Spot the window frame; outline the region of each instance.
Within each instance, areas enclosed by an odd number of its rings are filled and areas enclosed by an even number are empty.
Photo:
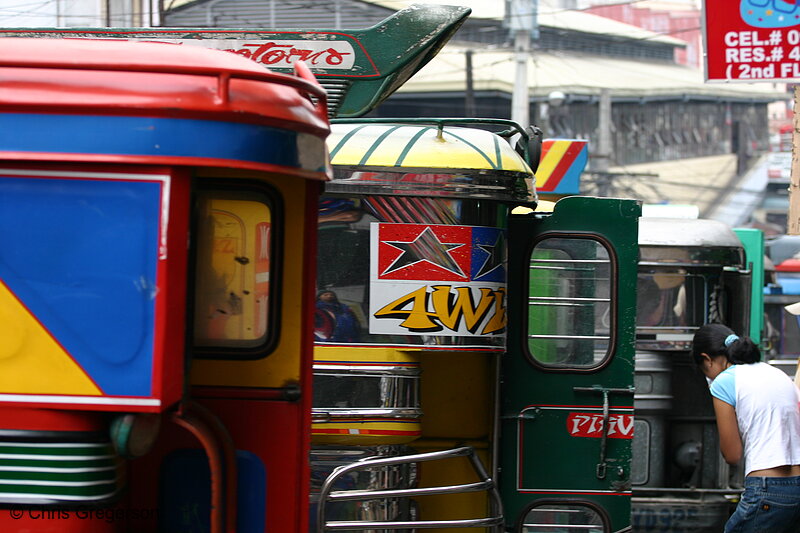
[[[584,507],[592,510],[599,516],[602,523],[603,533],[610,533],[611,529],[611,522],[606,510],[595,502],[583,499],[568,499],[545,498],[538,499],[523,509],[519,516],[515,529],[515,533],[523,533],[524,529],[525,518],[534,508],[550,505],[556,505],[580,507]]]
[[[191,196],[190,232],[189,247],[189,260],[187,280],[187,350],[192,358],[211,360],[259,360],[267,357],[275,351],[279,342],[281,325],[282,279],[285,215],[283,199],[279,190],[275,187],[263,181],[206,177],[195,180]],[[194,318],[197,269],[199,210],[199,192],[215,192],[222,193],[220,198],[238,198],[250,192],[259,199],[263,199],[270,212],[270,236],[269,253],[270,261],[266,332],[263,342],[255,346],[243,347],[197,345],[194,339],[195,323]]]
[[[540,371],[559,373],[592,373],[601,371],[609,365],[614,358],[617,341],[617,328],[619,317],[618,307],[619,297],[619,275],[618,258],[615,250],[610,241],[600,234],[589,232],[570,232],[550,231],[537,236],[529,245],[526,254],[528,267],[522,283],[526,296],[522,312],[524,331],[521,340],[523,347],[522,352],[529,363]],[[531,351],[529,340],[530,331],[528,326],[530,307],[529,303],[530,293],[530,280],[529,271],[530,260],[535,249],[539,244],[548,239],[570,239],[589,240],[599,243],[607,250],[609,258],[609,303],[610,321],[608,345],[605,356],[595,364],[588,366],[579,366],[560,364],[545,364],[538,360]]]

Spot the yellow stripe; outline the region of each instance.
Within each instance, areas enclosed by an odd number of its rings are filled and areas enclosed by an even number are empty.
[[[102,393],[64,350],[25,308],[4,284],[0,283],[0,364],[0,393],[103,395]]]
[[[414,352],[401,351],[394,348],[380,347],[358,347],[324,346],[316,345],[314,348],[314,359],[315,363],[334,362],[353,362],[356,364],[359,362],[384,362],[388,365],[395,363],[410,363],[419,364],[419,359],[418,354]]]
[[[536,172],[536,189],[542,188],[551,176],[556,167],[561,160],[571,143],[570,141],[554,141],[545,155],[542,159],[540,164]]]

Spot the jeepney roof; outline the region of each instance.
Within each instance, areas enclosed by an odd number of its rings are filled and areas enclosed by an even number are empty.
[[[642,217],[640,220],[639,239],[640,246],[668,246],[691,247],[722,247],[743,248],[742,243],[728,225],[720,221],[705,219]]]
[[[364,167],[391,169],[431,169],[499,171],[523,173],[533,177],[533,172],[520,154],[503,138],[495,133],[483,129],[445,125],[441,127],[434,124],[372,123],[358,123],[334,124],[328,142],[333,166]]]
[[[106,111],[139,107],[153,113],[173,113],[184,112],[213,114],[216,118],[223,115],[236,120],[261,120],[283,125],[290,123],[296,127],[324,137],[328,129],[327,121],[309,102],[308,93],[315,95],[322,90],[316,82],[271,71],[245,58],[216,50],[162,43],[119,41],[81,38],[47,39],[7,37],[0,39],[0,69],[15,69],[16,82],[4,85],[0,107],[26,106],[46,109],[50,112],[90,110],[95,114],[102,114]],[[173,80],[183,84],[177,87],[165,83]]]
[[[639,228],[640,265],[656,265],[724,267],[741,267],[745,265],[744,247],[738,237],[728,225],[717,220],[701,219],[641,217]]]
[[[277,169],[308,179],[328,180],[329,170],[324,140],[329,131],[323,91],[306,66],[297,67],[298,76],[272,72],[243,57],[220,51],[172,44],[85,39],[5,38],[0,38],[0,109],[7,131],[24,132],[2,145],[1,157],[18,160],[87,160],[88,153],[95,162],[166,164],[252,169],[273,172]],[[214,142],[224,136],[227,142]]]

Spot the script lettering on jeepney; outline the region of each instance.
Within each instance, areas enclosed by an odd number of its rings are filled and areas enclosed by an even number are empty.
[[[296,61],[304,61],[310,68],[319,69],[327,69],[348,70],[352,68],[355,62],[355,51],[351,42],[340,40],[250,40],[226,39],[172,39],[167,42],[193,46],[199,46],[231,52],[248,58],[256,62],[271,68],[290,69]]]
[[[604,422],[602,414],[573,412],[568,415],[567,422],[567,430],[571,437],[601,438],[603,434]],[[629,414],[613,414],[608,417],[608,430],[606,434],[608,438],[627,439],[633,439],[634,416]]]

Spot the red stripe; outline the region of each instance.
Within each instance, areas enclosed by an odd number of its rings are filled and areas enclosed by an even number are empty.
[[[576,143],[571,143],[570,145],[564,153],[552,172],[550,177],[547,182],[545,187],[540,190],[545,191],[552,191],[556,189],[560,182],[565,176],[570,167],[574,162],[580,152],[583,145],[576,145]]]
[[[352,366],[375,366],[373,365],[382,366],[419,366],[419,362],[397,362],[393,361],[377,362],[349,361],[340,361],[318,360],[314,360],[315,364],[335,365]]]
[[[357,433],[350,433],[350,429],[330,429],[320,430],[314,429],[312,433],[315,434],[335,434],[358,435],[392,435],[415,436],[420,435],[421,431],[384,430],[377,430],[359,429]]]
[[[502,352],[505,348],[488,346],[484,347],[469,347],[449,346],[443,345],[439,346],[416,344],[401,345],[369,343],[362,344],[356,343],[345,344],[321,342],[315,342],[315,346],[328,347],[365,348],[390,348],[406,350],[421,351],[458,351],[481,352]]]
[[[30,152],[6,151],[0,150],[0,154],[4,159],[18,161],[53,162],[64,161],[74,163],[88,162],[118,164],[176,165],[199,166],[207,166],[244,169],[275,173],[288,174],[306,179],[321,181],[326,181],[330,179],[325,172],[308,170],[272,164],[220,158],[173,156],[156,156],[148,154],[101,154]]]
[[[552,494],[577,495],[600,496],[621,496],[630,497],[632,493],[630,492],[590,492],[577,490],[571,491],[561,490],[563,491],[531,490],[518,490],[518,492],[528,494]]]
[[[334,421],[313,422],[316,424],[331,424],[360,423],[405,423],[403,424],[412,423],[419,423],[419,419],[410,419],[394,418],[390,419],[382,418],[338,418]]]
[[[602,408],[602,404],[584,405],[558,404],[532,404],[525,406],[524,410],[525,409],[537,407],[538,408],[573,408],[577,409],[582,408]],[[633,409],[633,406],[626,406],[612,405],[608,407],[611,409]]]

